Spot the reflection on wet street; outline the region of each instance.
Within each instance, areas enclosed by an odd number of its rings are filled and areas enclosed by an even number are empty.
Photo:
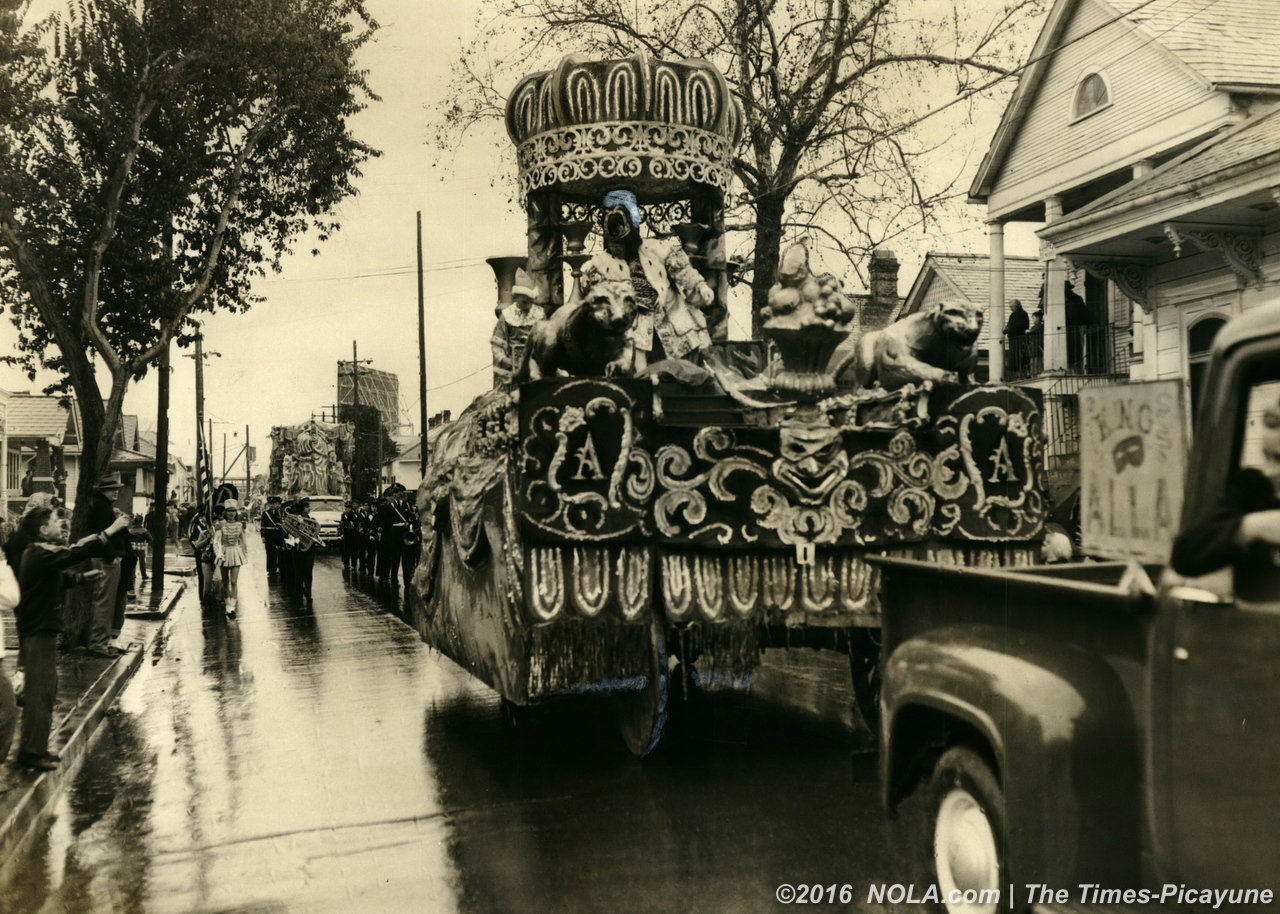
[[[74,783],[10,866],[0,890],[0,911],[67,911],[775,911],[778,883],[853,883],[892,878],[872,755],[857,752],[848,726],[798,716],[756,696],[696,696],[678,707],[663,751],[643,764],[626,756],[605,708],[573,702],[538,709],[530,731],[513,734],[504,723],[495,695],[423,645],[362,580],[345,581],[336,556],[317,562],[314,606],[303,605],[264,581],[260,546],[242,579],[239,620],[203,618],[193,598],[185,596],[162,642],[125,693]]]

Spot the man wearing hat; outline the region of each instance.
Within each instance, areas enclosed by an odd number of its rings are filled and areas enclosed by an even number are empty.
[[[512,291],[512,304],[499,308],[497,314],[498,318],[491,340],[494,383],[496,387],[508,382],[516,369],[520,367],[532,325],[546,317],[543,307],[536,303],[538,292],[529,274],[523,269],[518,269]]]
[[[384,491],[379,508],[378,524],[379,530],[376,576],[383,584],[390,584],[394,591],[398,587],[397,570],[400,562],[404,538],[409,528],[409,522],[400,505],[400,496],[406,490],[402,484],[394,483]]]
[[[283,533],[280,523],[282,511],[282,498],[278,495],[269,495],[267,499],[267,505],[261,516],[260,525],[260,531],[266,554],[266,562],[268,578],[279,573],[280,569],[280,551],[283,541]]]
[[[91,570],[102,570],[103,576],[95,579],[89,593],[87,636],[81,634],[88,654],[112,658],[121,652],[110,643],[123,625],[124,595],[120,590],[122,557],[131,547],[126,528],[107,537],[106,547],[97,558],[91,560]],[[121,514],[116,508],[116,498],[123,484],[119,473],[114,471],[106,474],[99,480],[89,499],[87,510],[87,535],[107,531]]]
[[[310,505],[309,498],[303,496],[296,501],[296,521],[305,536],[295,538],[293,546],[293,562],[296,585],[303,598],[310,602],[312,595],[312,577],[315,552],[320,538],[320,530],[318,524],[309,517]]]

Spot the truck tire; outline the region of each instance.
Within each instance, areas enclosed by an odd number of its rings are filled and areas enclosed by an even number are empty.
[[[927,782],[923,785],[925,813],[916,840],[918,851],[931,862],[932,880],[939,892],[938,911],[948,914],[994,914],[1011,910],[1010,900],[1006,897],[1010,883],[1004,844],[1004,803],[1001,788],[988,763],[975,751],[965,746],[952,746],[939,757]]]
[[[637,758],[644,758],[655,749],[665,729],[670,693],[670,680],[664,636],[659,622],[655,621],[650,628],[650,662],[643,687],[635,691],[620,693],[615,699],[616,715],[620,733],[629,751]]]

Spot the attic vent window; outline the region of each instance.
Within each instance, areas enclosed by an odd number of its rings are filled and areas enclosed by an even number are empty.
[[[1097,72],[1087,73],[1079,82],[1075,94],[1072,115],[1072,121],[1081,119],[1106,108],[1111,105],[1111,95],[1108,83],[1104,75]]]

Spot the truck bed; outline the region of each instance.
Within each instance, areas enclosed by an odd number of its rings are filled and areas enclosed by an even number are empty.
[[[883,641],[886,658],[909,639],[926,639],[941,643],[988,644],[1001,652],[1062,659],[1067,655],[1095,658],[1110,667],[1133,703],[1141,701],[1153,603],[1151,594],[1144,590],[1159,573],[1159,566],[1139,566],[1119,562],[989,569],[940,565],[907,559],[871,557],[882,570]],[[1133,577],[1138,566],[1144,571],[1135,586]]]

